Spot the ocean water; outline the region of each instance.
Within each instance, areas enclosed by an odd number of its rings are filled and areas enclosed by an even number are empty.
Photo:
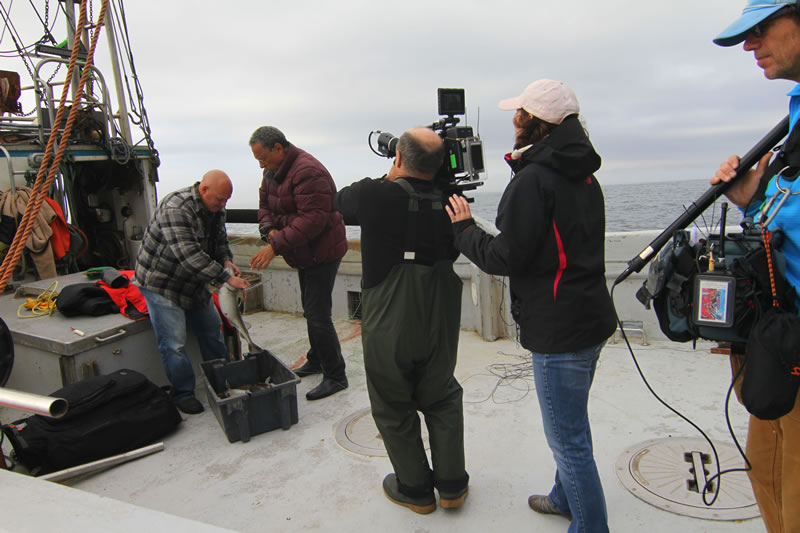
[[[710,187],[708,180],[687,180],[664,182],[602,185],[605,200],[606,218],[606,232],[612,232],[665,229],[684,212],[684,209],[702,196]],[[492,222],[496,219],[497,206],[503,192],[484,192],[477,190],[473,195],[472,209],[474,213]],[[705,211],[702,217],[698,217],[694,222],[705,232],[708,228],[718,226],[723,197]],[[727,225],[737,225],[741,219],[740,211],[734,205],[729,203]]]
[[[706,192],[710,186],[707,180],[687,180],[651,183],[623,184],[603,185],[605,199],[606,217],[606,232],[613,232],[643,230],[661,230],[667,227],[683,213],[684,209]],[[474,199],[471,205],[473,213],[493,223],[496,217],[498,204],[503,192],[484,191],[478,189],[467,194]],[[725,198],[719,200],[696,219],[695,223],[702,232],[707,233],[708,229],[719,225],[720,207]],[[258,235],[257,226],[253,224],[228,224],[228,231],[233,234]],[[741,216],[738,208],[729,204],[727,225],[731,226],[739,223]],[[359,234],[359,227],[347,227],[348,238],[357,238]]]

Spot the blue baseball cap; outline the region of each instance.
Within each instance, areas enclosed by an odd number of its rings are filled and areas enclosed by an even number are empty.
[[[797,0],[748,0],[746,5],[740,17],[718,35],[713,41],[715,44],[726,47],[733,46],[742,42],[746,39],[747,33],[755,26],[784,7],[797,5]]]

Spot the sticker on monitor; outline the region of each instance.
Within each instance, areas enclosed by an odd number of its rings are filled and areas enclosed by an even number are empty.
[[[707,326],[728,327],[732,326],[735,284],[735,278],[729,276],[715,275],[698,275],[695,280],[695,311],[693,317],[695,324]]]

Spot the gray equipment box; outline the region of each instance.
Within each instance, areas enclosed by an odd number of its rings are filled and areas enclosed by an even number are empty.
[[[244,360],[229,362],[220,359],[201,363],[202,373],[208,402],[230,442],[249,441],[251,436],[280,428],[286,430],[298,422],[297,397],[296,386],[300,379],[268,350],[257,353],[248,354]],[[269,385],[264,384],[268,379]]]
[[[125,368],[136,370],[158,385],[168,384],[154,334],[149,319],[134,321],[118,313],[95,317],[91,316],[66,317],[56,311],[52,315],[33,318],[19,318],[18,311],[29,297],[34,298],[57,281],[56,292],[68,285],[89,281],[83,272],[22,284],[13,295],[3,295],[0,299],[0,314],[10,330],[14,343],[15,357],[7,388],[38,394],[47,394],[86,377],[109,373]],[[192,335],[188,335],[187,352],[194,361],[200,360],[199,353]],[[83,332],[83,336],[76,333],[72,328]]]

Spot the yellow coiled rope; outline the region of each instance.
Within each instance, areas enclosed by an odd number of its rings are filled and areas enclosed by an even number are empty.
[[[20,305],[17,312],[18,318],[34,318],[42,316],[50,316],[56,309],[56,299],[58,294],[57,290],[58,282],[54,280],[47,289],[40,294],[37,298],[27,298],[25,302]]]

